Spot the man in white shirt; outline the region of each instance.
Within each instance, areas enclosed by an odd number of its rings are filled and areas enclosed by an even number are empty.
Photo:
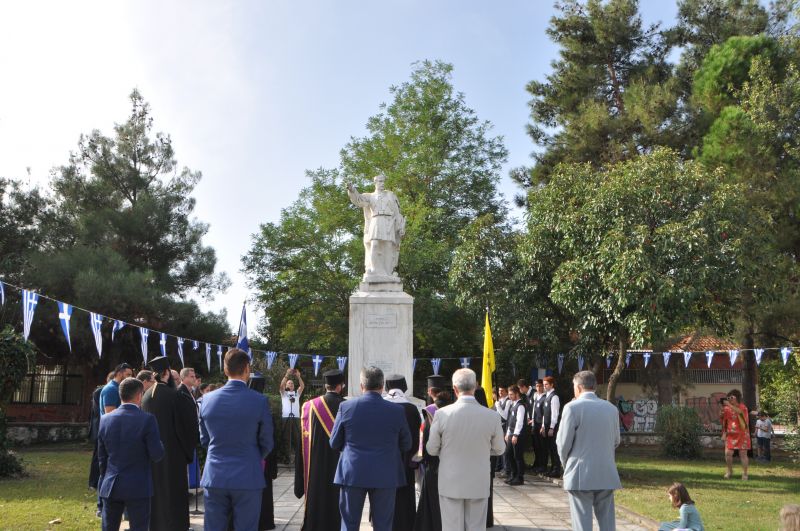
[[[534,452],[533,472],[538,474],[547,472],[547,459],[548,451],[545,445],[541,430],[543,422],[543,406],[546,395],[544,391],[544,384],[542,379],[538,379],[535,383],[535,391],[533,394],[533,401],[529,421],[531,427],[532,437],[532,444]]]
[[[507,424],[508,410],[511,404],[508,394],[507,388],[503,386],[498,386],[498,395],[493,408],[500,414],[503,433],[505,434],[507,430]],[[509,472],[509,468],[506,462],[505,453],[498,460],[497,467],[495,471],[498,472],[504,471],[507,475]]]
[[[525,401],[520,397],[524,396],[517,385],[511,385],[508,390],[510,399],[512,403],[509,409],[505,440],[507,444],[506,459],[509,469],[509,477],[504,481],[510,485],[522,485],[524,481],[524,472],[525,468],[524,453],[526,445],[528,429],[527,424],[527,409]]]
[[[543,403],[543,415],[542,426],[540,430],[541,435],[550,460],[550,467],[544,475],[555,478],[562,476],[561,464],[556,443],[561,411],[559,397],[555,392],[555,382],[554,378],[550,376],[545,376],[543,380],[545,395]]]
[[[289,368],[286,373],[280,384],[280,391],[282,406],[282,414],[284,429],[284,437],[288,437],[289,442],[290,456],[294,456],[294,449],[300,440],[300,398],[304,389],[304,383],[298,370]],[[299,383],[296,391],[294,381],[289,378],[296,375]]]

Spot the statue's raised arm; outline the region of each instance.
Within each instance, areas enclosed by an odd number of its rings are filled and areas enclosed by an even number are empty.
[[[400,212],[398,199],[394,193],[384,190],[385,176],[379,175],[374,178],[375,192],[359,194],[352,184],[348,184],[347,191],[351,202],[364,210],[365,225],[364,230],[365,262],[365,273],[363,278],[364,282],[395,282],[400,281],[396,272],[399,255],[400,241],[405,232],[405,220]]]

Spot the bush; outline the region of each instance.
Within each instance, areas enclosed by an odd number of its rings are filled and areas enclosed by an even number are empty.
[[[33,357],[33,347],[20,335],[15,333],[11,326],[7,326],[0,331],[0,477],[17,477],[24,474],[22,463],[19,457],[8,449],[8,444],[6,435],[7,425],[4,409],[5,404],[10,400],[14,392],[19,386],[28,370],[29,364]]]
[[[665,456],[679,458],[698,458],[701,454],[700,435],[702,431],[702,425],[696,409],[682,406],[663,406],[658,409],[656,424],[656,431],[662,438],[662,451]]]
[[[787,425],[786,430],[783,449],[788,453],[791,460],[796,463],[800,461],[800,425]]]

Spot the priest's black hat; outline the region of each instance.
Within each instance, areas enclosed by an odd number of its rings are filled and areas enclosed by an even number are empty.
[[[344,376],[342,371],[337,369],[324,371],[323,375],[324,381],[326,385],[335,386],[341,383],[344,383]]]
[[[265,387],[266,380],[261,373],[255,372],[250,375],[248,383],[248,388],[252,389],[259,393],[263,394]]]
[[[170,364],[168,358],[165,356],[160,356],[150,360],[147,366],[157,374],[161,374],[165,370],[170,369]]]
[[[399,389],[404,392],[408,389],[406,381],[403,375],[396,374],[392,374],[385,377],[385,385],[386,391],[393,389]]]
[[[444,376],[438,375],[432,375],[427,377],[427,384],[428,388],[436,388],[443,389],[445,386],[445,380]]]

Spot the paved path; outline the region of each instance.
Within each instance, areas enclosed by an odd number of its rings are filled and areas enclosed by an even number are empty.
[[[558,531],[571,530],[568,502],[566,494],[560,486],[545,480],[529,478],[524,486],[510,487],[497,478],[494,485],[494,506],[495,530],[506,530],[510,531],[523,530]],[[273,485],[276,531],[300,531],[303,518],[303,500],[295,498],[293,491],[293,473],[291,469],[282,467]],[[646,528],[633,524],[618,513],[616,530],[621,531],[646,531]],[[192,515],[192,526],[195,531],[203,530],[203,515]],[[366,508],[361,530],[371,530],[366,517],[367,507]],[[199,507],[202,511],[202,493]],[[191,508],[195,507],[192,499]]]

